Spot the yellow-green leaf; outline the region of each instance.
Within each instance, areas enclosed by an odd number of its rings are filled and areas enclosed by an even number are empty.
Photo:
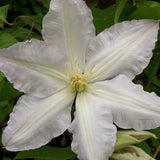
[[[0,34],[0,49],[9,47],[10,46],[17,42],[18,42],[12,35],[8,33],[3,32],[1,33]]]
[[[10,5],[6,5],[1,7],[0,8],[0,28],[4,29],[2,28],[4,28],[4,23],[6,20],[8,12],[9,6]]]
[[[160,20],[160,3],[153,1],[149,1],[142,3],[137,10],[136,10],[130,15],[130,19],[151,19]]]

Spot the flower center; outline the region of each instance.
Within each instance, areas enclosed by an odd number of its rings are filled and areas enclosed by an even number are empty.
[[[82,74],[78,74],[73,76],[72,75],[71,82],[71,87],[72,87],[74,91],[79,92],[81,92],[85,90],[87,86],[87,84],[86,77]]]

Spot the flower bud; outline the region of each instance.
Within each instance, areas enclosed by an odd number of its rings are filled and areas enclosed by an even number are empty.
[[[114,153],[112,153],[114,154],[110,157],[116,160],[156,160],[154,159],[149,155],[142,150],[141,148],[131,145],[118,151]]]
[[[117,138],[115,146],[115,151],[119,150],[128,146],[129,145],[131,145],[139,143],[146,140],[147,139],[153,137],[153,138],[157,138],[153,133],[146,131],[133,131],[129,130],[127,131],[118,131],[117,134]]]

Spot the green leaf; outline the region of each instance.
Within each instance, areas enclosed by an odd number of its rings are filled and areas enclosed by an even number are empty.
[[[1,32],[0,35],[0,49],[9,47],[10,46],[17,42],[18,42],[11,34],[7,33],[3,32],[5,33]]]
[[[1,72],[0,73],[0,82],[5,78],[4,74]]]
[[[156,147],[154,148],[157,148],[159,144],[159,140],[152,138],[151,139],[152,144]]]
[[[22,93],[15,89],[13,87],[11,83],[5,79],[1,81],[0,84],[0,113],[2,113],[4,114],[1,114],[0,119],[0,123],[4,121],[12,110],[15,103],[19,97],[21,94],[22,96]]]
[[[126,21],[124,20],[129,20],[129,16],[136,10],[136,7],[130,4],[125,4],[125,5],[122,12],[121,13],[120,17],[119,18],[119,22]]]
[[[144,71],[144,72],[147,76],[150,82],[151,81],[153,81],[151,80],[155,77],[160,66],[160,59],[159,61],[160,57],[160,56],[155,54],[152,58],[149,65]]]
[[[142,3],[137,10],[136,10],[131,14],[129,18],[132,19],[152,19],[159,20],[160,18],[160,3],[153,1],[149,1]]]
[[[15,158],[14,159],[14,160],[18,159],[29,158],[35,158],[49,160],[62,160],[73,159],[77,156],[71,151],[70,147],[66,148],[57,148],[48,146],[44,146],[38,149],[26,151],[19,152]]]
[[[25,23],[26,25],[26,22],[24,22],[24,17],[23,19],[21,18],[20,20],[16,22],[13,26],[5,29],[6,30],[0,31],[0,35],[2,33],[8,33],[14,37],[15,39],[16,37],[16,40],[20,41],[24,41],[28,40],[28,37],[30,32],[30,28],[29,24],[28,26],[24,28],[22,27]],[[33,31],[32,32],[30,36],[30,38],[33,38],[42,40],[42,39],[41,35]],[[30,21],[27,21],[28,24]]]
[[[136,146],[140,147],[140,148],[144,150],[142,151],[144,151],[150,155],[151,153],[151,149],[149,145],[148,146],[147,142],[143,141],[145,142],[138,143]]]
[[[28,28],[18,28],[20,29],[12,30],[14,31],[10,33],[19,41],[24,41],[28,40],[28,38],[30,31]],[[42,40],[42,37],[36,33],[32,31],[31,36],[30,34],[30,38],[34,38],[37,39]]]
[[[119,2],[117,6],[114,19],[114,23],[117,23],[119,20],[120,14],[121,16],[122,11],[124,8],[127,0],[119,0],[121,1],[117,1]]]
[[[158,128],[150,130],[150,132],[154,133],[160,140],[160,133],[159,135],[160,131],[160,127],[158,127]]]
[[[41,13],[40,13],[36,15],[31,15],[27,16],[29,17],[34,21],[39,23],[40,24],[34,23],[34,29],[35,29],[40,32],[41,32],[42,27],[41,22],[42,24],[42,20],[44,15]],[[30,28],[32,24],[31,25],[31,20],[30,20],[27,18],[22,18],[22,19],[26,24],[29,23],[30,23]]]
[[[150,88],[150,90],[147,88],[149,92],[153,92],[151,91],[155,92],[160,98],[160,89],[156,86],[152,84],[151,84],[149,88]]]
[[[13,160],[10,158],[4,157],[3,160]]]
[[[93,22],[95,26],[97,34],[101,32],[107,28],[108,28],[114,24],[114,19],[115,15],[114,17],[117,7],[117,5],[113,5],[111,6],[106,9],[102,10],[95,8],[91,8],[93,16]],[[119,22],[120,21],[128,20],[128,16],[135,10],[135,7],[131,5],[127,4],[124,7],[122,12],[119,18]]]
[[[5,80],[1,80],[0,83],[0,93],[1,91],[2,90],[5,83]],[[0,73],[2,73],[1,71]]]
[[[14,89],[12,84],[7,80],[4,80],[3,84],[4,83],[2,88],[0,92],[0,101],[13,100],[11,99],[17,98],[22,95],[22,92],[17,91],[19,90]]]
[[[160,79],[156,77],[154,77],[151,82],[155,85],[160,88]]]
[[[10,33],[14,32],[14,31],[19,29],[20,28],[24,25],[24,21],[21,19],[20,19],[16,22],[15,22],[13,26],[5,28],[5,30],[0,30],[0,34],[3,33]]]
[[[7,104],[8,106],[8,101],[0,101],[0,108],[2,108],[6,106]]]
[[[97,34],[101,32],[105,29],[108,28],[114,24],[114,21],[113,21],[116,8],[116,5],[112,5],[112,6],[104,10],[102,10],[95,8],[91,8],[93,16],[93,22],[96,28],[96,30]]]
[[[13,108],[13,104],[10,103],[10,105],[8,101],[0,101],[0,113],[2,113],[4,114],[1,114],[0,119],[0,123],[2,123],[7,117],[12,110]]]
[[[4,28],[4,23],[6,20],[8,12],[9,6],[10,5],[6,5],[1,7],[0,8],[0,28],[4,29],[2,28]]]
[[[50,0],[45,0],[44,3],[44,7],[47,9],[49,9]]]
[[[0,83],[0,113],[2,113],[4,114],[1,114],[0,119],[0,123],[4,121],[10,112],[11,112],[14,105],[17,100],[22,93],[17,90],[13,88],[13,86],[10,82],[5,79],[3,79]]]

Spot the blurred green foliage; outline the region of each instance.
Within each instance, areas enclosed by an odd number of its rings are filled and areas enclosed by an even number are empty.
[[[28,39],[33,38],[42,39],[41,34],[42,25],[42,20],[43,16],[47,13],[49,6],[50,0],[0,0],[0,49],[8,47],[15,43],[19,41],[24,41]],[[91,9],[93,14],[94,19],[94,23],[97,31],[97,34],[114,24],[116,22],[120,22],[125,20],[138,19],[153,19],[160,20],[160,4],[159,0],[150,1],[146,0],[85,0],[88,5]],[[0,159],[6,160],[17,159],[34,158],[38,160],[43,159],[43,160],[48,159],[56,160],[77,159],[74,153],[68,148],[64,148],[70,146],[71,136],[68,132],[61,136],[55,139],[49,144],[51,146],[45,146],[35,150],[19,152],[15,153],[9,152],[2,148],[2,144],[0,144]],[[158,95],[160,96],[160,35],[159,33],[157,45],[154,50],[154,54],[148,67],[144,71],[141,75],[137,76],[134,81],[136,83],[141,83],[146,91],[150,92],[154,91]],[[13,107],[18,99],[23,93],[20,92],[13,88],[13,86],[4,76],[0,71],[0,135],[4,127],[5,127],[9,117],[9,113],[12,111]],[[157,135],[158,139],[152,139],[145,141],[137,145],[149,154],[153,155],[160,142],[160,128],[158,128],[150,131]],[[156,159],[160,159],[160,154],[158,154]],[[31,18],[26,18],[25,16],[29,17]],[[32,29],[33,23],[34,25]]]
[[[4,29],[2,28],[4,28],[4,23],[6,20],[7,15],[8,13],[9,5],[5,5],[5,6],[0,7],[0,28]]]
[[[17,155],[14,159],[14,160],[26,158],[33,158],[33,157],[35,158],[49,160],[58,160],[75,159],[76,157],[76,155],[71,151],[70,147],[64,148],[57,148],[48,146],[44,146],[40,148],[32,151],[25,151],[21,152],[18,154]]]

